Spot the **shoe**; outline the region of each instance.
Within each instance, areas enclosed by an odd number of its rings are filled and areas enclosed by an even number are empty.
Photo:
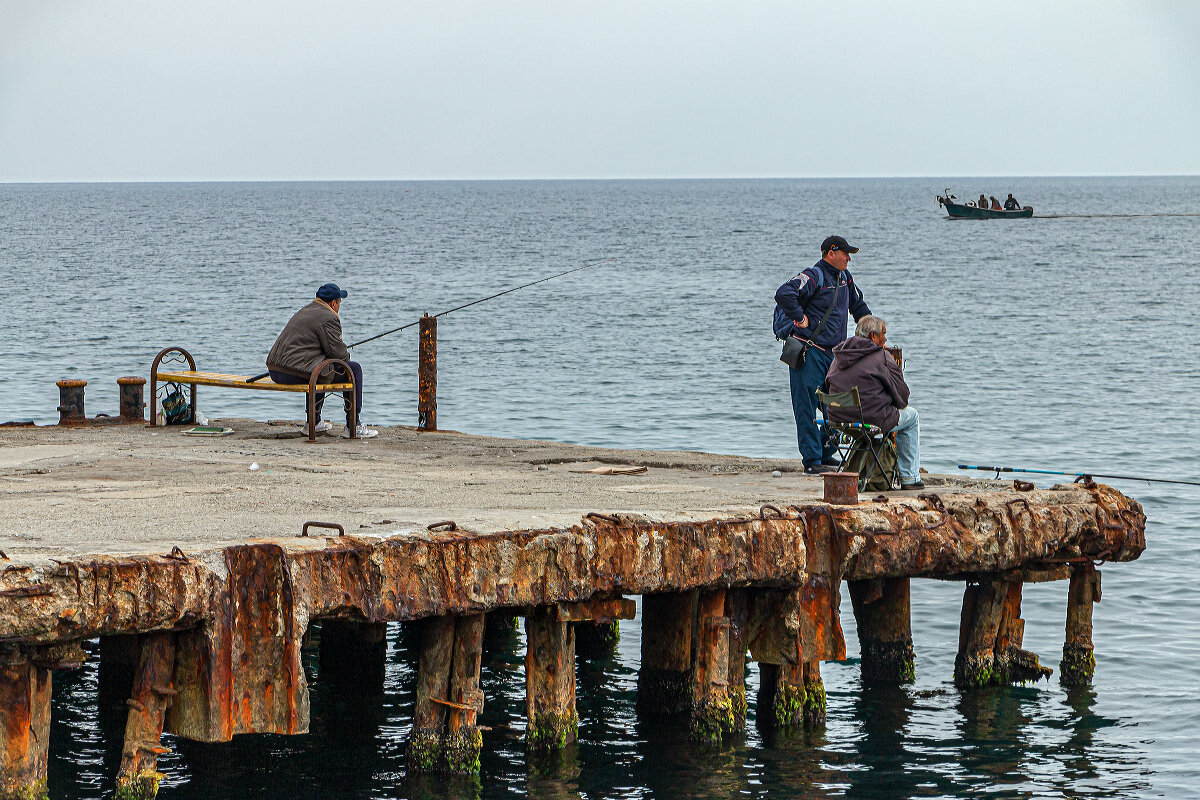
[[[357,425],[356,434],[357,438],[365,439],[374,437],[378,435],[378,431],[369,429],[360,424]],[[350,431],[348,427],[342,433],[342,438],[350,438]]]
[[[815,475],[836,472],[838,468],[824,464],[816,464],[808,466],[804,469],[805,474]]]
[[[315,431],[318,434],[324,433],[330,431],[333,427],[332,423],[326,420],[316,422]],[[301,433],[308,436],[308,426],[306,422],[300,428]]]
[[[918,480],[913,483],[902,483],[900,487],[902,491],[917,490],[925,489],[924,481]]]
[[[822,465],[830,467],[835,471],[839,471],[842,466],[842,462],[835,460],[830,460],[828,461],[822,461]]]

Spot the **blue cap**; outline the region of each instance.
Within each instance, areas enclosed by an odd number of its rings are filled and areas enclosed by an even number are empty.
[[[316,293],[316,297],[327,302],[339,299],[343,299],[347,297],[347,291],[340,289],[338,285],[334,283],[326,283],[319,288]]]

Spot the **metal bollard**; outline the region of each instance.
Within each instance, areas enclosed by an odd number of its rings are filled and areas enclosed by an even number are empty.
[[[437,431],[436,413],[437,407],[436,397],[437,379],[437,318],[426,314],[419,321],[419,355],[418,374],[419,382],[418,427],[425,431]]]
[[[139,423],[145,421],[144,416],[145,405],[143,396],[146,379],[139,376],[125,376],[117,379],[120,395],[120,420],[124,423]]]
[[[84,407],[84,394],[87,381],[82,379],[64,379],[57,381],[60,392],[60,402],[58,409],[60,416],[59,425],[83,425],[87,423]]]
[[[842,505],[858,505],[858,488],[859,474],[854,472],[823,473],[824,489],[824,501],[831,504]]]

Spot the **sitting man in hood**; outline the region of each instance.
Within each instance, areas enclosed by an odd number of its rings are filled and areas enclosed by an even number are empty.
[[[909,389],[898,366],[886,348],[886,322],[880,318],[868,315],[858,320],[855,335],[833,348],[833,362],[827,374],[828,393],[842,393],[858,386],[863,420],[888,432],[895,431],[899,472],[903,490],[924,489],[920,476],[918,412],[908,405]],[[836,422],[860,422],[853,410],[828,408],[829,420]]]

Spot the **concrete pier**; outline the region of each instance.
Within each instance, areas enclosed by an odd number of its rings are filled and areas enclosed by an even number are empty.
[[[486,733],[477,722],[485,700],[478,679],[487,616],[526,619],[527,742],[532,751],[568,747],[578,734],[574,671],[577,630],[615,625],[633,614],[633,596],[642,596],[642,653],[638,705],[643,714],[676,715],[698,741],[720,741],[746,724],[746,663],[758,662],[762,678],[757,720],[773,728],[820,729],[826,713],[820,662],[846,658],[840,619],[840,583],[848,581],[862,641],[864,679],[894,683],[910,680],[920,663],[912,649],[908,588],[915,577],[963,581],[965,588],[955,681],[966,691],[987,684],[1036,679],[1049,673],[1022,645],[1021,586],[1032,581],[1063,580],[1067,623],[1062,680],[1076,686],[1092,676],[1091,604],[1100,598],[1094,561],[1130,562],[1143,552],[1145,518],[1138,504],[1108,486],[1074,484],[1030,491],[1005,483],[927,476],[925,494],[898,492],[852,506],[822,501],[822,485],[795,461],[593,448],[391,428],[369,442],[327,437],[306,445],[297,425],[219,420],[237,433],[219,438],[186,437],[178,427],[0,428],[0,756],[0,798],[44,796],[52,672],[82,663],[82,641],[101,637],[100,657],[115,659],[106,691],[127,691],[128,716],[119,790],[129,798],[154,796],[160,732],[213,743],[246,733],[304,734],[308,729],[308,689],[299,651],[311,624],[321,624],[321,670],[354,664],[377,675],[386,622],[414,622],[420,626],[417,696],[406,765],[410,771],[476,772]],[[616,466],[645,466],[641,474],[604,474]]]

